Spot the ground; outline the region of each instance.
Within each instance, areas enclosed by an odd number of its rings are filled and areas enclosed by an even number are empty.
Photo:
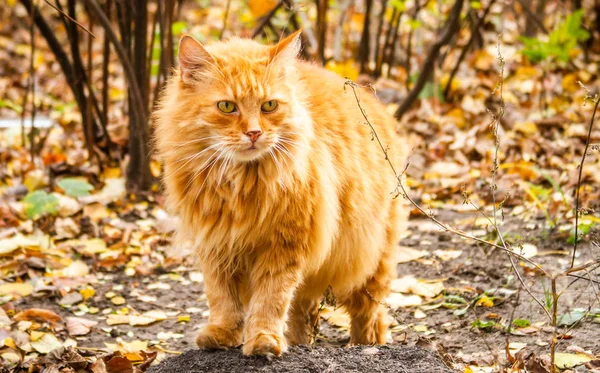
[[[443,231],[427,219],[413,217],[399,247],[401,261],[392,296],[385,302],[396,319],[392,332],[391,350],[394,358],[424,353],[412,346],[428,349],[453,369],[463,371],[465,366],[488,367],[508,364],[505,346],[508,340],[513,355],[520,349],[525,348],[536,355],[547,354],[552,333],[543,311],[520,288],[504,252],[471,242]],[[65,306],[65,298],[53,291],[43,292],[14,301],[11,306],[16,310],[35,309],[51,310],[65,320],[88,309],[85,318],[98,322],[89,334],[75,337],[80,348],[99,353],[112,350],[133,353],[137,349],[151,349],[159,352],[158,361],[185,351],[195,349],[194,340],[198,328],[207,321],[208,309],[203,291],[202,276],[192,268],[175,263],[169,267],[159,267],[144,276],[128,276],[122,266],[104,270],[92,257],[83,260],[98,270],[90,283],[96,294],[83,303]],[[545,230],[545,219],[524,220],[507,213],[502,229],[505,236],[524,244],[539,264],[549,271],[565,270],[570,263],[569,251],[564,250],[567,235],[556,230]],[[322,350],[291,349],[288,357],[278,363],[282,366],[319,361],[321,355],[341,354],[349,340],[347,317],[328,304],[322,312],[322,326],[315,347],[334,348],[325,354]],[[558,351],[600,351],[598,309],[588,315],[574,316],[579,322],[567,331],[560,331],[563,336]],[[595,302],[595,292],[590,282],[581,280],[575,283],[562,294],[559,315]],[[439,219],[463,230],[482,237],[491,237],[492,232],[474,212],[441,212]],[[524,280],[538,298],[544,300],[550,282],[533,271],[526,270]],[[577,264],[598,256],[598,249],[583,242]],[[230,364],[247,364],[238,351],[214,356],[228,356]],[[509,335],[505,329],[512,319],[527,320],[530,325],[514,328]],[[183,363],[197,358],[200,365],[204,354],[189,352],[175,361]],[[56,332],[60,339],[69,337],[69,329]],[[559,281],[560,286],[566,285],[570,280]],[[360,355],[368,362],[371,355]],[[520,268],[528,265],[516,262]],[[133,315],[143,315],[132,321]],[[124,303],[116,300],[122,295]],[[413,283],[408,276],[419,280]],[[95,307],[100,311],[88,312]]]

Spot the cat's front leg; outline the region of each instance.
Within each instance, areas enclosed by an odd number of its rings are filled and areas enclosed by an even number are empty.
[[[239,290],[240,285],[237,281],[235,276],[228,276],[220,271],[204,271],[205,285],[205,290],[210,309],[209,322],[201,330],[196,339],[197,347],[211,349],[225,349],[229,347],[234,347],[242,344],[242,331],[244,319],[243,305],[240,299]]]
[[[287,342],[284,335],[288,310],[295,290],[300,280],[300,272],[298,264],[292,261],[277,259],[258,261],[261,265],[254,269],[251,278],[251,285],[252,293],[244,329],[244,339],[243,354],[250,355],[279,356],[287,350]]]

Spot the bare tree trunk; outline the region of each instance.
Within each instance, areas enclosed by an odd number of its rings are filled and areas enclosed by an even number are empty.
[[[365,0],[366,6],[364,23],[358,51],[358,57],[357,59],[360,65],[360,73],[362,74],[366,73],[369,59],[370,49],[369,41],[370,39],[370,23],[371,13],[373,5],[373,0]]]
[[[139,86],[144,111],[130,116],[128,149],[130,159],[127,170],[127,183],[128,189],[135,191],[141,191],[149,189],[152,181],[149,164],[149,139],[146,113],[148,109],[148,93],[147,86],[143,84]],[[147,27],[148,19],[147,0],[135,0],[135,8],[133,50],[133,56],[132,63],[136,67],[135,72],[136,81],[141,83],[145,80],[147,59],[146,55],[147,49]]]
[[[318,49],[317,53],[320,60],[324,66],[326,62],[325,53],[326,36],[327,28],[327,21],[326,17],[328,8],[328,0],[315,0],[317,5],[317,18],[316,27],[318,42]]]

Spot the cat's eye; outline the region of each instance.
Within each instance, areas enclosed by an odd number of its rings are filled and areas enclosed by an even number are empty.
[[[273,100],[271,100],[262,104],[261,109],[264,112],[271,112],[275,110],[278,106],[278,105],[277,101]]]
[[[219,101],[217,104],[218,109],[224,113],[232,113],[236,111],[237,109],[236,105],[233,102],[229,101]]]

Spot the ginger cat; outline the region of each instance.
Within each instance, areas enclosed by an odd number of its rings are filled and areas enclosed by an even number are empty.
[[[236,38],[205,47],[190,36],[184,36],[180,42],[178,74],[171,78],[154,115],[156,147],[166,166],[164,180],[169,208],[182,219],[176,240],[191,242],[198,256],[205,279],[205,289],[210,308],[209,320],[197,337],[197,345],[204,348],[224,348],[242,345],[244,355],[280,356],[289,344],[307,344],[318,319],[318,302],[329,285],[338,302],[351,316],[351,342],[355,344],[382,344],[386,342],[388,326],[386,311],[378,302],[387,296],[391,279],[395,277],[398,233],[406,218],[407,209],[391,193],[396,187],[395,179],[363,118],[351,90],[344,90],[344,79],[318,66],[299,60],[300,40],[297,32],[274,46],[265,46],[251,40]],[[390,147],[389,155],[398,166],[404,162],[405,144],[400,143],[394,127],[395,121],[369,90],[360,90],[361,103],[383,142]]]

